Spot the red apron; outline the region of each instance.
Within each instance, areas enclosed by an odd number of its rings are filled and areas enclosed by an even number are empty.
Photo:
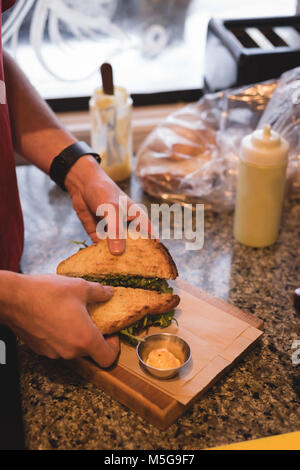
[[[0,40],[0,269],[18,271],[23,250],[24,234],[24,230],[22,212],[19,197],[16,175],[10,123],[5,91],[5,86],[3,66],[2,45]],[[0,0],[1,11],[5,10],[14,4],[16,0]],[[1,36],[1,23],[0,25],[0,38]]]

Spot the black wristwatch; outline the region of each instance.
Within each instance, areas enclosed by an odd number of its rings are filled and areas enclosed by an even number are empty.
[[[100,155],[93,150],[85,141],[81,141],[72,144],[66,148],[57,156],[53,160],[50,168],[49,175],[52,180],[59,186],[64,190],[66,190],[64,183],[67,174],[70,169],[75,163],[79,158],[85,155],[90,155],[94,157],[100,165],[101,159]]]

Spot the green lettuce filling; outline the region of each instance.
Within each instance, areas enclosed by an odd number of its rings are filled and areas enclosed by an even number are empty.
[[[120,333],[126,337],[126,338],[131,344],[136,345],[140,341],[144,340],[136,335],[143,329],[148,328],[151,326],[158,326],[161,328],[165,328],[170,325],[173,320],[178,324],[176,319],[174,316],[175,312],[174,310],[163,314],[151,315],[147,314],[145,317],[126,328],[121,330]]]
[[[94,282],[98,282],[104,285],[106,285],[136,288],[155,290],[162,293],[173,293],[173,288],[169,287],[167,282],[165,279],[157,278],[148,278],[140,276],[113,275],[109,275],[103,278],[98,278],[91,276],[82,276],[85,280]]]

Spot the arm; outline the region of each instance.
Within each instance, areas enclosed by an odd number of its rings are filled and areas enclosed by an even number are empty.
[[[22,156],[48,174],[53,158],[59,154],[65,147],[77,141],[62,125],[56,116],[36,91],[20,68],[9,54],[3,51],[3,59],[6,84],[7,100],[9,108],[13,141],[15,150]]]
[[[49,173],[50,166],[53,158],[69,145],[77,141],[62,125],[56,116],[36,91],[22,71],[10,55],[3,51],[3,57],[7,95],[13,140],[15,150],[46,173]]]
[[[77,140],[65,129],[56,116],[37,92],[16,63],[8,54],[4,52],[4,63],[7,93],[14,147],[17,152],[48,174],[53,159],[65,148]],[[96,233],[96,211],[98,206],[103,203],[111,203],[116,209],[116,232],[118,236],[119,196],[126,196],[129,208],[133,203],[105,173],[91,155],[81,157],[73,166],[66,177],[65,186],[72,200],[73,206],[86,231],[94,242],[98,241]],[[125,248],[125,240],[108,240],[110,251],[114,254],[121,254]]]

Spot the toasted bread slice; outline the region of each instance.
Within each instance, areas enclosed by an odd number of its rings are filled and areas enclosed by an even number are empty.
[[[109,275],[117,275],[151,277],[157,277],[163,279],[175,279],[178,275],[176,266],[170,254],[165,246],[159,241],[155,239],[144,239],[140,238],[136,240],[127,237],[125,253],[117,256],[110,253],[106,240],[100,240],[97,245],[93,245],[81,250],[72,256],[61,262],[57,268],[57,274],[75,277],[79,277],[88,276],[98,278],[103,278]]]
[[[106,302],[88,305],[89,314],[96,325],[103,334],[110,334],[118,332],[122,329],[127,327],[144,317],[147,314],[157,314],[166,313],[172,310],[178,305],[180,300],[179,296],[171,294],[161,294],[155,291],[150,291],[142,289],[136,289],[120,287],[114,287],[114,294],[111,299]]]

